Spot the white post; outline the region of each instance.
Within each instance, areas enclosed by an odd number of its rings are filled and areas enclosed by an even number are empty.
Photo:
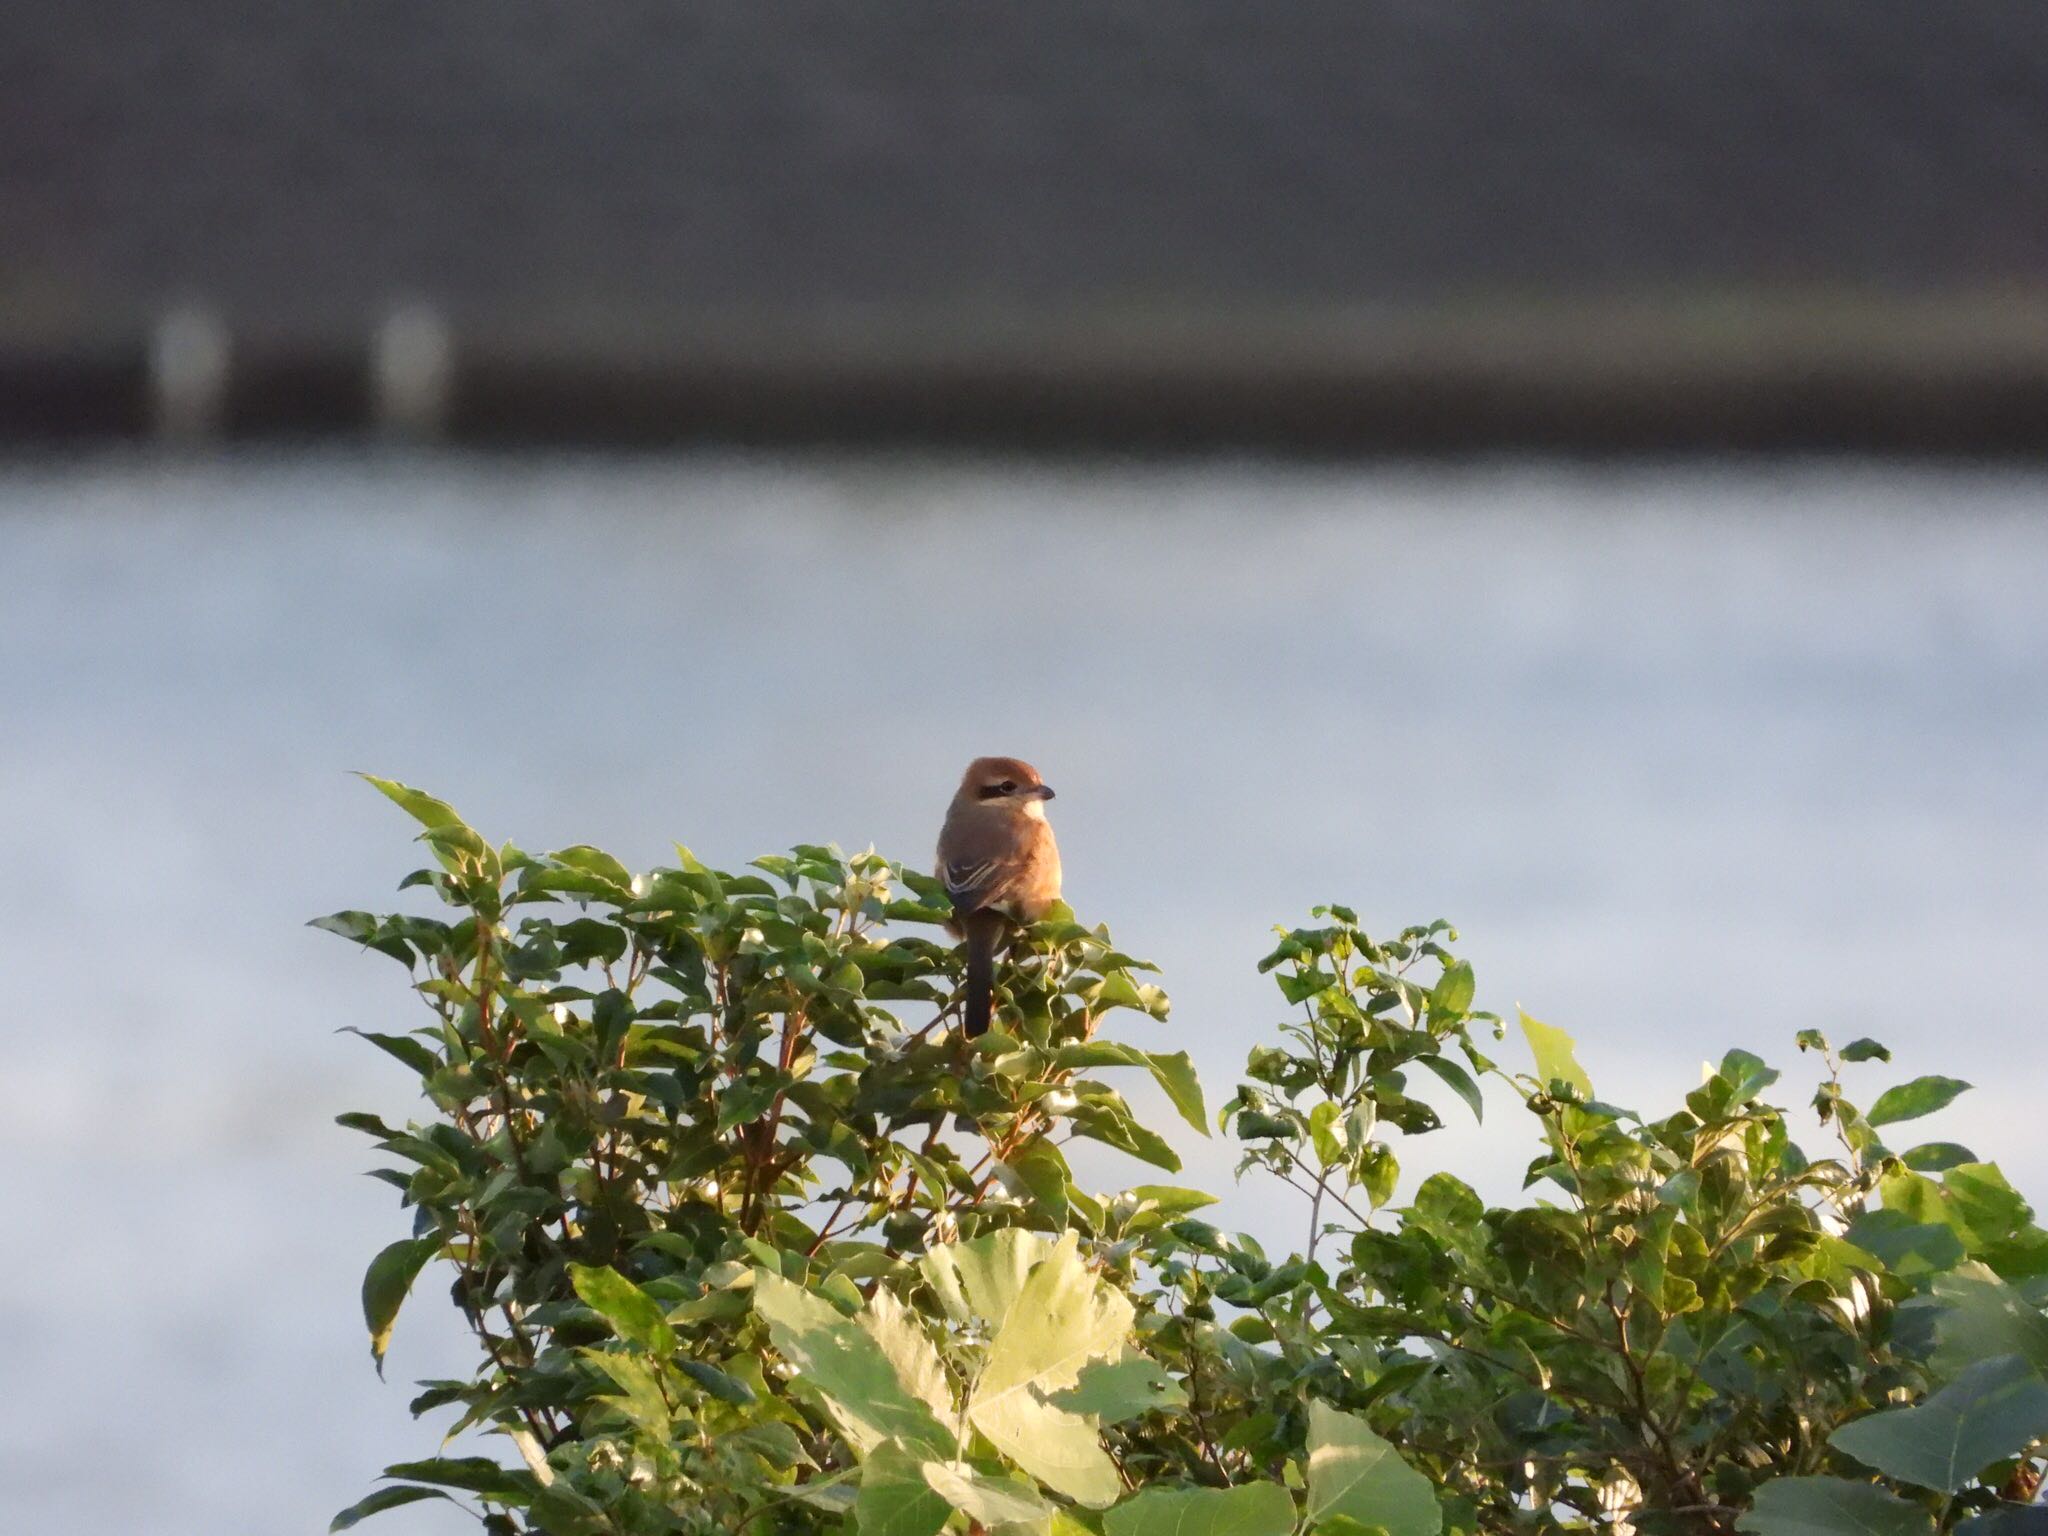
[[[154,426],[159,437],[171,441],[191,443],[212,439],[222,429],[231,363],[231,342],[226,328],[215,314],[197,307],[183,307],[165,313],[152,332],[149,356],[149,383]]]
[[[423,304],[398,307],[389,313],[374,334],[370,358],[372,409],[378,430],[388,437],[419,441],[437,437],[445,425],[449,404],[453,367],[453,347],[449,329],[435,309]]]

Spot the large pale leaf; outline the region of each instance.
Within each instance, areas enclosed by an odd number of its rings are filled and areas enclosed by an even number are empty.
[[[926,1483],[955,1509],[988,1527],[1048,1520],[1055,1507],[1022,1483],[989,1477],[962,1463],[927,1462],[921,1469]]]
[[[1827,1477],[1798,1477],[1773,1479],[1757,1488],[1752,1508],[1738,1519],[1736,1528],[1762,1536],[1931,1536],[1934,1526],[1927,1512],[1874,1484]]]
[[[1430,1481],[1403,1461],[1392,1445],[1374,1432],[1363,1418],[1335,1410],[1320,1401],[1310,1403],[1307,1471],[1309,1522],[1328,1516],[1344,1515],[1364,1525],[1380,1527],[1391,1536],[1435,1536],[1442,1526],[1441,1512]]]
[[[924,1457],[916,1450],[890,1440],[875,1447],[861,1466],[859,1491],[854,1504],[855,1523],[861,1536],[938,1536],[952,1512],[947,1500],[932,1489],[922,1473]]]
[[[2025,1359],[2009,1353],[1974,1365],[1919,1404],[1876,1412],[1840,1427],[1830,1437],[1830,1444],[1868,1466],[1906,1482],[1953,1494],[1993,1461],[2018,1452],[2048,1430],[2048,1386]]]
[[[934,1457],[951,1458],[957,1448],[953,1433],[903,1381],[875,1336],[819,1297],[765,1269],[755,1269],[754,1310],[767,1322],[774,1346],[799,1373],[803,1384],[821,1394],[850,1440],[865,1454],[891,1438]]]
[[[1051,1252],[1054,1240],[1046,1235],[1012,1228],[969,1241],[929,1249],[920,1265],[945,1309],[956,1322],[966,1323],[977,1318],[994,1328],[1000,1325],[1032,1268]]]
[[[2048,1318],[1985,1265],[1971,1261],[1933,1279],[1931,1286],[1935,1348],[1931,1364],[1942,1378],[1955,1376],[1977,1361],[2013,1353],[2024,1358],[2038,1371],[2048,1371]]]
[[[1293,1499],[1286,1489],[1274,1483],[1252,1483],[1228,1489],[1149,1489],[1110,1510],[1104,1520],[1105,1536],[1291,1536],[1297,1519]]]
[[[1100,1423],[1117,1423],[1156,1408],[1177,1407],[1187,1403],[1187,1393],[1156,1362],[1141,1354],[1133,1353],[1121,1359],[1091,1362],[1081,1370],[1076,1385],[1051,1399],[1056,1407],[1097,1419]]]
[[[880,1286],[858,1319],[862,1328],[874,1339],[909,1392],[927,1405],[941,1423],[952,1424],[958,1416],[950,1381],[933,1344],[919,1320],[891,1293]]]
[[[1076,1384],[1081,1368],[1092,1360],[1116,1357],[1122,1352],[1134,1317],[1131,1302],[1088,1270],[1078,1255],[1075,1235],[1069,1232],[1027,1276],[992,1343],[969,1407],[969,1418],[990,1442],[1033,1476],[1076,1501],[1098,1508],[1114,1501],[1122,1488],[1114,1466],[1100,1446],[1097,1424],[1087,1417],[1049,1405],[1044,1398]]]
[[[1535,1060],[1535,1077],[1546,1089],[1552,1082],[1562,1081],[1570,1085],[1583,1097],[1592,1097],[1591,1080],[1576,1060],[1575,1043],[1567,1032],[1536,1020],[1524,1012],[1520,1016],[1520,1023]]]

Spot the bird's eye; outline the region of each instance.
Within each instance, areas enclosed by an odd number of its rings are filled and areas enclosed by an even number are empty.
[[[1004,780],[998,786],[1001,792],[1007,794],[1015,792],[1017,786],[1015,780]]]

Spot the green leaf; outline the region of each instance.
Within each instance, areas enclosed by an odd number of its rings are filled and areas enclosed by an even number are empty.
[[[1032,1489],[1020,1483],[989,1477],[962,1463],[926,1462],[921,1469],[926,1483],[955,1509],[983,1525],[991,1527],[1049,1519],[1055,1509]]]
[[[2022,1357],[2011,1354],[1980,1362],[1962,1372],[1952,1383],[1915,1405],[1876,1412],[1835,1429],[1828,1443],[1868,1466],[1903,1481],[1947,1493],[1957,1492],[1994,1460],[2017,1453],[2048,1430],[2048,1385]]]
[[[619,1389],[616,1393],[602,1394],[597,1398],[652,1438],[664,1441],[671,1434],[673,1419],[653,1362],[647,1356],[598,1349],[583,1352],[591,1364],[604,1372]]]
[[[354,1034],[372,1043],[423,1077],[430,1076],[443,1065],[442,1059],[420,1040],[409,1036],[401,1036],[363,1030],[345,1026],[343,1032]]]
[[[1375,1144],[1360,1156],[1358,1174],[1360,1184],[1365,1190],[1372,1207],[1376,1210],[1386,1205],[1395,1192],[1400,1170],[1398,1160],[1387,1146]]]
[[[1391,1444],[1376,1434],[1363,1418],[1341,1412],[1317,1400],[1310,1404],[1307,1450],[1308,1516],[1311,1524],[1327,1515],[1343,1515],[1396,1536],[1437,1536],[1443,1516],[1430,1481],[1402,1460]]]
[[[1484,1104],[1481,1091],[1476,1082],[1458,1063],[1444,1056],[1432,1054],[1417,1058],[1418,1062],[1450,1086],[1468,1106],[1478,1121],[1483,1121]]]
[[[1844,1062],[1861,1062],[1874,1059],[1889,1062],[1892,1056],[1887,1048],[1873,1039],[1865,1037],[1853,1041],[1843,1048],[1840,1054]]]
[[[554,862],[595,878],[617,894],[628,896],[632,894],[632,874],[613,856],[590,845],[573,845],[550,853],[547,857]]]
[[[423,826],[430,830],[448,828],[467,828],[463,818],[448,804],[417,789],[396,781],[364,773],[358,775],[411,815]]]
[[[363,1519],[376,1513],[429,1499],[447,1500],[449,1496],[440,1489],[416,1486],[401,1486],[382,1489],[372,1493],[336,1515],[328,1526],[330,1534],[352,1528]]]
[[[1780,1074],[1752,1053],[1740,1050],[1729,1050],[1716,1073],[1731,1085],[1737,1102],[1747,1102],[1779,1079]]]
[[[339,912],[309,920],[306,926],[347,938],[367,948],[397,960],[410,970],[415,961],[414,954],[402,938],[382,932],[383,924],[373,913],[352,910]]]
[[[888,1439],[929,1456],[949,1459],[957,1450],[952,1431],[935,1416],[931,1407],[908,1387],[872,1333],[839,1312],[832,1304],[762,1267],[755,1269],[754,1308],[768,1325],[772,1342],[809,1388],[821,1394],[850,1440],[865,1453]]]
[[[892,1440],[879,1444],[861,1465],[859,1492],[854,1504],[855,1524],[862,1536],[937,1536],[950,1518],[951,1510],[947,1500],[930,1486],[923,1475],[924,1458],[920,1451]]]
[[[1069,1207],[1070,1171],[1063,1155],[1055,1144],[1039,1136],[1008,1158],[1006,1166],[1013,1172],[1023,1191],[1038,1203],[1048,1219],[1061,1228],[1066,1226]]]
[[[1180,1114],[1205,1137],[1210,1134],[1202,1094],[1190,1057],[1185,1053],[1151,1053],[1119,1041],[1098,1040],[1066,1044],[1055,1053],[1051,1065],[1055,1071],[1083,1071],[1106,1066],[1144,1067],[1150,1072]]]
[[[1542,1023],[1523,1012],[1519,1021],[1535,1058],[1535,1077],[1546,1090],[1554,1082],[1564,1082],[1576,1090],[1581,1097],[1590,1098],[1593,1090],[1588,1076],[1576,1060],[1573,1038],[1564,1031]]]
[[[1882,1093],[1864,1117],[1872,1127],[1915,1119],[1940,1110],[1971,1086],[1966,1081],[1930,1074],[1893,1087]]]
[[[1736,1528],[1763,1536],[1931,1536],[1933,1523],[1927,1512],[1873,1484],[1828,1477],[1792,1477],[1766,1481],[1756,1490],[1752,1508],[1738,1519]]]
[[[577,1296],[606,1319],[620,1338],[663,1359],[676,1349],[676,1338],[660,1304],[635,1284],[609,1267],[590,1267],[572,1263],[567,1268]]]
[[[1110,1510],[1104,1520],[1105,1536],[1291,1536],[1297,1519],[1293,1499],[1286,1489],[1274,1483],[1250,1483],[1227,1489],[1148,1489]]]
[[[1446,967],[1430,994],[1427,1010],[1434,1014],[1458,1015],[1468,1011],[1475,996],[1475,979],[1473,969],[1467,961],[1459,960]]]
[[[1943,1223],[1918,1223],[1903,1211],[1885,1209],[1866,1212],[1855,1220],[1843,1234],[1850,1243],[1881,1260],[1893,1272],[1909,1279],[1949,1270],[1965,1258],[1965,1247],[1953,1228]]]
[[[1119,1099],[1098,1095],[1084,1100],[1068,1117],[1077,1134],[1096,1140],[1169,1172],[1178,1173],[1182,1165],[1178,1155],[1164,1138],[1139,1122]]]
[[[397,1314],[421,1268],[438,1252],[442,1242],[437,1234],[392,1243],[377,1254],[366,1271],[361,1290],[362,1307],[370,1335],[372,1355],[381,1378],[383,1362]]]
[[[1081,1369],[1076,1385],[1049,1399],[1056,1407],[1108,1423],[1120,1422],[1157,1408],[1183,1406],[1188,1401],[1186,1393],[1155,1361],[1135,1352],[1119,1360],[1094,1362]]]
[[[1960,1144],[1945,1142],[1932,1142],[1919,1145],[1901,1154],[1901,1160],[1907,1167],[1920,1172],[1942,1172],[1960,1165],[1977,1163],[1976,1155]]]
[[[1157,1206],[1160,1213],[1169,1217],[1178,1216],[1219,1203],[1216,1196],[1179,1186],[1141,1185],[1132,1187],[1127,1192],[1133,1199]]]
[[[2030,1231],[2033,1211],[1994,1164],[1960,1163],[1945,1170],[1942,1180],[1943,1201],[1960,1225],[1968,1247],[1997,1263],[1990,1250]]]
[[[532,1498],[536,1486],[531,1473],[506,1467],[485,1457],[434,1458],[433,1459],[395,1464],[385,1468],[383,1476],[473,1492],[510,1504],[523,1505]]]
[[[1190,1056],[1185,1052],[1166,1053],[1150,1052],[1145,1054],[1145,1064],[1184,1120],[1206,1138],[1210,1133],[1202,1092]]]
[[[1078,1255],[1076,1235],[1069,1231],[1025,1279],[994,1338],[968,1408],[969,1419],[996,1448],[1042,1482],[1080,1503],[1100,1508],[1113,1502],[1123,1486],[1090,1420],[1046,1403],[1045,1397],[1077,1384],[1080,1369],[1091,1360],[1121,1353],[1133,1321],[1133,1304],[1089,1270]]]
[[[717,1399],[738,1405],[748,1405],[758,1401],[758,1394],[744,1381],[712,1366],[696,1360],[684,1359],[675,1362],[677,1368],[692,1379],[698,1386]]]

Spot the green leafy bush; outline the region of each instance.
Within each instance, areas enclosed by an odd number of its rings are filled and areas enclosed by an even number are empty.
[[[1800,1036],[1828,1073],[1814,1104],[1839,1145],[1810,1157],[1768,1098],[1778,1073],[1732,1051],[1675,1112],[1651,1120],[1597,1098],[1566,1034],[1523,1016],[1533,1071],[1508,1073],[1480,1049],[1504,1037],[1441,922],[1376,941],[1344,907],[1320,908],[1264,960],[1289,1010],[1216,1120],[1243,1148],[1239,1174],[1289,1184],[1302,1200],[1302,1248],[1280,1258],[1199,1218],[1212,1197],[1164,1181],[1106,1193],[1077,1184],[1065,1149],[1093,1139],[1173,1175],[1180,1159],[1113,1084],[1147,1074],[1196,1133],[1211,1127],[1188,1057],[1125,1043],[1168,1011],[1148,967],[1061,907],[1018,940],[1001,972],[996,1028],[970,1043],[951,1028],[961,976],[937,884],[881,857],[806,845],[727,874],[692,857],[639,875],[590,846],[538,856],[486,842],[444,803],[397,783],[370,781],[419,821],[434,863],[404,880],[440,898],[443,916],[342,912],[317,923],[403,963],[428,1011],[416,1029],[361,1033],[417,1076],[428,1109],[403,1129],[359,1113],[340,1118],[374,1139],[413,1225],[370,1262],[362,1302],[379,1369],[402,1301],[423,1275],[444,1283],[478,1343],[472,1376],[424,1383],[413,1412],[508,1438],[518,1457],[444,1456],[399,1465],[334,1528],[419,1499],[466,1499],[493,1532],[1076,1536],[1438,1536],[1438,1532],[1752,1531],[1764,1536],[2024,1536],[2048,1414],[2048,1239],[1998,1169],[1947,1143],[1889,1150],[1880,1135],[1946,1104],[1967,1085],[1932,1076],[1887,1088],[1860,1111],[1843,1076],[1884,1049]],[[1451,1113],[1481,1115],[1485,1078],[1513,1088],[1536,1136],[1528,1205],[1496,1209],[1441,1171],[1396,1209],[1397,1154]]]

